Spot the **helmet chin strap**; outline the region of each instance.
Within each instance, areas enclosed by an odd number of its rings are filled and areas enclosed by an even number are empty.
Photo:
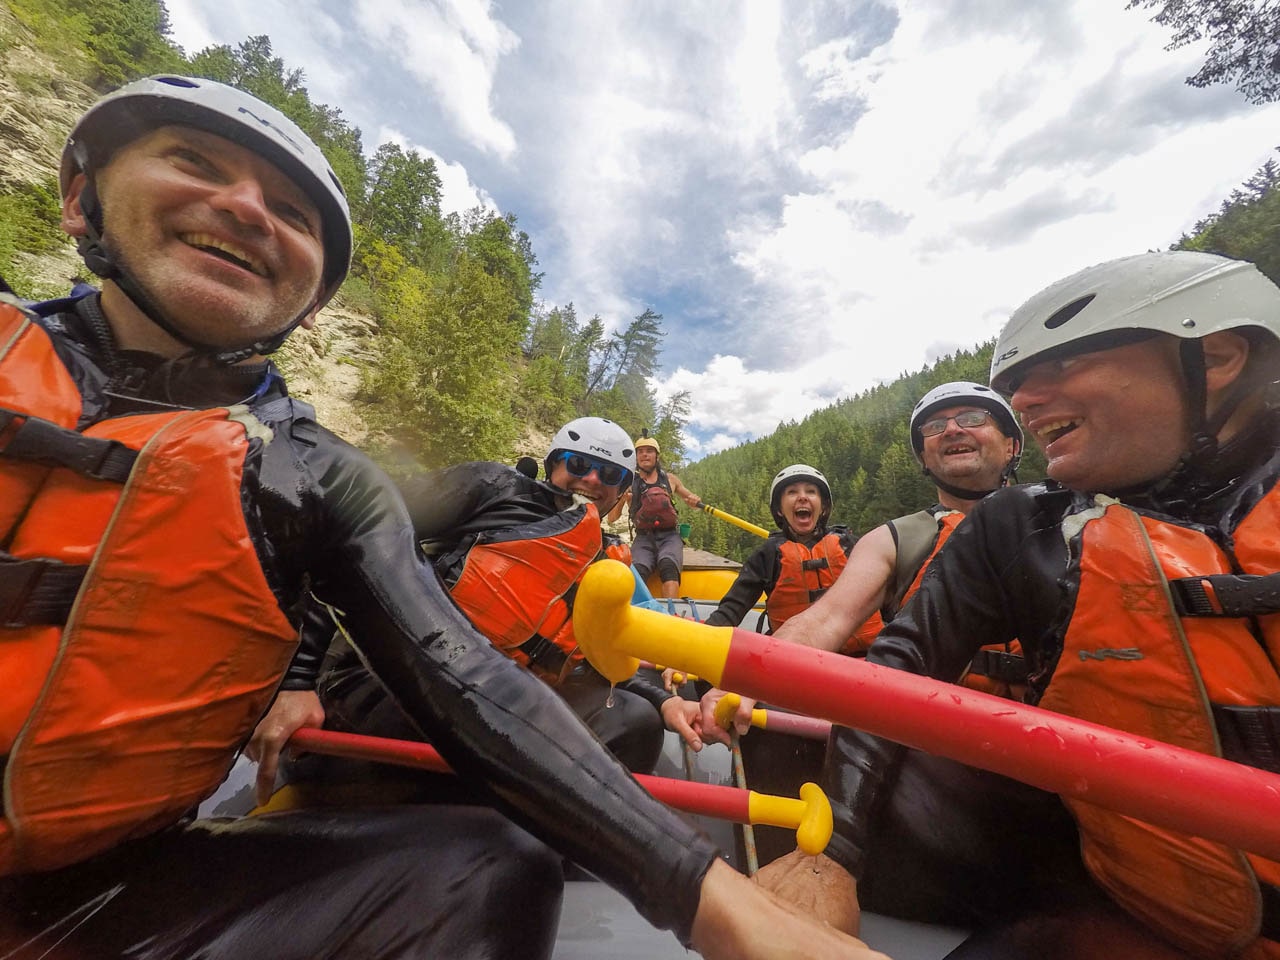
[[[1191,438],[1189,448],[1171,472],[1169,479],[1177,478],[1188,469],[1209,467],[1217,455],[1219,448],[1218,434],[1250,393],[1266,385],[1266,378],[1255,371],[1242,373],[1219,402],[1218,408],[1211,417],[1208,413],[1207,383],[1203,347],[1199,339],[1181,341],[1179,345],[1180,357],[1187,386],[1191,415]]]
[[[174,339],[188,347],[198,355],[208,357],[219,365],[233,365],[255,355],[267,355],[279,349],[294,329],[306,319],[312,308],[308,307],[280,332],[241,348],[229,349],[196,340],[179,329],[160,309],[131,275],[121,267],[118,258],[112,255],[103,237],[102,210],[92,178],[86,174],[86,183],[79,197],[87,234],[77,239],[77,247],[87,267],[96,275],[115,284],[142,313]]]
[[[980,500],[999,488],[994,488],[977,491],[956,486],[941,479],[932,474],[927,467],[922,471],[936,487],[957,498],[968,501],[975,501]]]

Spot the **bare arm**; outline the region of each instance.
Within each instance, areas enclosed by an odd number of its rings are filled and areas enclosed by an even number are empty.
[[[887,525],[881,525],[857,541],[839,578],[817,602],[802,612],[786,620],[774,634],[778,638],[833,652],[841,651],[846,642],[870,615],[881,607],[896,561],[896,543]],[[721,727],[715,717],[715,708],[725,692],[714,687],[701,697],[702,735],[705,742],[730,743],[729,732]],[[740,735],[749,729],[752,710],[757,702],[753,698],[742,698],[734,721]]]
[[[849,555],[847,565],[831,588],[811,607],[786,621],[775,633],[779,638],[833,652],[838,651],[861,624],[883,604],[887,587],[892,575],[897,556],[897,548],[888,526],[882,524],[860,539]]]
[[[701,498],[689,490],[680,480],[676,475],[667,472],[667,478],[670,483],[672,492],[676,495],[682,498],[690,507],[697,508],[701,502]]]
[[[622,514],[625,507],[631,500],[631,491],[629,487],[624,494],[618,499],[613,507],[607,514],[605,519],[610,523],[614,523],[618,521]]]

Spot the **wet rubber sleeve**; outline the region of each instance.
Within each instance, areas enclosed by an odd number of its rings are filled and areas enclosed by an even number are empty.
[[[771,592],[776,583],[779,571],[779,551],[772,537],[769,541],[750,555],[740,570],[738,576],[717,607],[706,619],[707,624],[718,626],[738,626],[762,594]]]
[[[335,632],[335,626],[330,610],[313,596],[308,595],[305,602],[301,628],[299,645],[280,686],[280,690],[315,690],[320,670]]]
[[[1028,638],[1052,638],[1052,625],[1064,616],[1064,595],[1059,583],[1066,566],[1060,533],[1034,497],[1021,490],[1007,490],[990,496],[961,523],[927,569],[919,590],[881,633],[868,652],[869,661],[946,681],[958,680],[980,646],[1021,638],[1029,657],[1037,658],[1044,645]],[[895,783],[904,748],[886,739],[836,726],[829,743],[823,784],[832,802],[836,830],[826,853],[857,877],[861,870],[873,821]]]
[[[451,549],[466,536],[487,530],[506,529],[519,524],[535,522],[572,505],[571,498],[558,499],[550,484],[534,480],[503,464],[486,461],[459,464],[427,473],[417,474],[399,485],[418,540]]]
[[[627,679],[617,684],[617,688],[636,694],[646,700],[660,713],[661,706],[667,700],[676,695],[649,681],[637,675]]]
[[[537,678],[495,650],[455,607],[431,568],[420,559],[408,512],[391,482],[366,457],[327,434],[306,453],[307,469],[316,482],[325,538],[309,551],[323,565],[315,570],[314,594],[341,610],[360,653],[400,705],[460,774],[484,782],[510,818],[625,894],[649,921],[688,941],[703,876],[718,852],[707,839],[648,795],[607,752],[560,698]]]
[[[492,468],[499,465],[481,462],[469,462],[426,473],[419,473],[399,485],[420,541],[446,537],[482,509],[485,503],[494,497],[499,480]]]

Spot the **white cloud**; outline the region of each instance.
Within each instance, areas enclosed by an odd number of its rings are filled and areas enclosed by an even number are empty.
[[[212,31],[202,9],[203,5],[199,0],[166,0],[166,8],[169,14],[171,26],[170,38],[190,55],[208,46],[221,42]]]
[[[492,15],[494,6],[487,0],[358,0],[353,9],[359,26],[367,38],[383,52],[396,58],[399,66],[422,83],[435,97],[440,108],[448,115],[468,142],[508,160],[517,148],[511,127],[493,113],[492,102],[494,74],[501,57],[515,51],[520,39]]]
[[[1191,124],[1147,101],[1115,103],[1115,121],[1122,126],[1141,116],[1149,129],[1108,129],[1107,104],[1098,104],[1096,117],[1078,109],[1094,79],[1114,74],[1113,90],[1173,98],[1215,95],[1180,86],[1198,53],[1165,51],[1166,36],[1128,11],[1100,11],[1097,4],[1077,4],[1071,19],[1083,42],[1055,47],[1055,37],[1004,33],[985,23],[982,37],[966,33],[958,23],[939,29],[953,5],[903,4],[894,38],[859,61],[841,61],[843,47],[824,44],[802,60],[822,99],[855,98],[866,110],[846,136],[800,155],[799,164],[812,177],[807,191],[789,193],[772,219],[753,214],[725,227],[733,257],[765,302],[787,363],[772,372],[740,370],[721,354],[699,374],[681,371],[674,378],[693,391],[692,427],[738,435],[746,425],[724,402],[738,392],[745,406],[771,412],[748,430],[753,436],[769,430],[782,400],[756,407],[755,382],[804,385],[822,370],[841,369],[851,394],[936,358],[941,344],[970,346],[995,334],[1007,313],[1039,287],[1090,262],[1165,245],[1205,212],[1202,197],[1220,197],[1267,156],[1280,110],[1257,108]],[[1052,145],[1059,136],[1061,156],[1051,150],[997,183],[976,188],[950,175],[955,164],[977,166],[1030,139]],[[807,351],[785,350],[788,330],[800,334]],[[799,406],[809,401],[802,386],[787,398]]]
[[[235,46],[252,36],[266,35],[271,39],[273,54],[283,59],[288,69],[302,68],[308,93],[314,102],[342,105],[351,101],[352,78],[356,65],[339,55],[345,47],[348,33],[323,7],[321,0],[217,0],[166,0],[171,26],[171,39],[189,54],[194,54],[209,46],[223,44]]]
[[[806,384],[798,384],[792,375],[780,372],[748,369],[739,357],[716,355],[700,373],[680,367],[671,376],[651,382],[661,403],[678,391],[686,390],[697,400],[690,425],[698,429],[687,444],[689,457],[696,457],[717,451],[770,432],[784,421],[802,419],[814,410],[832,403],[840,394],[830,390],[830,368],[822,379],[815,379],[811,383],[828,385],[826,392]],[[711,436],[711,440],[699,441],[698,435]]]

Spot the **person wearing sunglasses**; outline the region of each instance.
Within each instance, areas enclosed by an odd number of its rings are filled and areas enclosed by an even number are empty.
[[[677,732],[695,749],[701,749],[697,708],[638,676],[614,688],[583,659],[576,646],[570,617],[577,584],[591,563],[606,556],[629,563],[629,549],[616,536],[602,532],[600,520],[630,483],[636,456],[627,433],[610,419],[582,416],[562,426],[543,461],[544,480],[497,462],[468,462],[416,477],[401,485],[421,546],[462,611],[500,650],[551,685],[622,762],[634,772],[651,773],[661,753],[664,726]],[[349,732],[414,739],[419,736],[353,651],[340,640],[330,652],[331,667],[322,674],[318,688],[328,727]],[[413,784],[412,795],[420,796],[424,784],[436,800],[444,789],[456,799],[455,784],[429,775],[380,770],[347,761],[314,758],[290,771],[291,778],[365,779]],[[333,632],[322,612],[317,612],[318,631]]]

